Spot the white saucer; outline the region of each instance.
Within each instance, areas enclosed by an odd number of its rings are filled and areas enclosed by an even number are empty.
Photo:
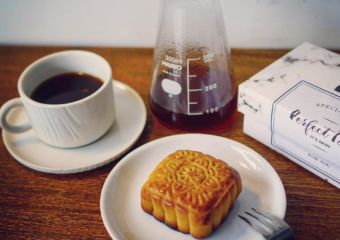
[[[101,215],[105,226],[111,237],[116,240],[137,240],[160,239],[164,240],[183,239],[195,239],[189,235],[173,230],[144,212],[140,205],[140,193],[142,186],[158,163],[166,156],[172,152],[181,149],[197,150],[214,156],[225,161],[240,173],[243,187],[242,191],[227,218],[215,232],[206,239],[235,240],[254,240],[263,238],[236,216],[252,207],[270,212],[279,217],[283,218],[286,210],[286,197],[283,185],[278,175],[268,162],[256,152],[244,145],[223,137],[201,134],[183,134],[162,138],[148,143],[134,150],[123,158],[115,167],[108,176],[102,190],[100,202]]]
[[[124,83],[114,80],[114,89],[116,118],[113,126],[102,138],[91,144],[79,148],[67,149],[55,148],[45,144],[37,138],[32,129],[22,134],[13,134],[3,130],[2,133],[3,140],[8,151],[17,161],[32,169],[43,172],[60,174],[81,172],[91,170],[106,164],[112,161],[120,156],[130,148],[134,144],[141,134],[144,128],[146,121],[146,109],[143,101],[136,91]],[[8,117],[12,124],[16,124],[27,121],[27,116],[22,108],[15,108]]]

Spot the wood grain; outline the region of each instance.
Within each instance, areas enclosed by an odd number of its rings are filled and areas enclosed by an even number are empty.
[[[111,169],[116,165],[117,161],[95,170],[89,172],[69,175],[56,175],[40,173],[29,169],[16,162],[7,151],[1,139],[0,149],[0,239],[110,239],[101,220],[99,205],[100,194],[104,182]],[[244,134],[242,130],[243,115],[235,111],[224,122],[198,131],[227,137],[245,144],[266,158],[278,173],[284,185],[287,196],[287,208],[286,219],[296,233],[296,238],[309,240],[320,239],[340,239],[340,194],[339,190],[286,158]],[[0,104],[18,95],[16,85],[20,73],[33,61],[49,53],[67,49],[85,49],[98,53],[109,61],[113,69],[114,78],[126,83],[135,89],[142,97],[146,104],[148,111],[148,119],[144,132],[133,148],[137,147],[151,140],[170,135],[188,132],[189,131],[166,127],[151,114],[148,104],[148,95],[151,82],[152,54],[152,49],[77,48],[73,47],[15,47],[1,46],[0,51]],[[236,50],[232,52],[235,77],[239,84],[274,61],[288,51],[284,50]]]

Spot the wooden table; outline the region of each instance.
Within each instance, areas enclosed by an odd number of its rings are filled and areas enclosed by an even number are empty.
[[[7,151],[1,139],[0,144],[0,239],[109,239],[100,215],[99,202],[101,190],[106,177],[119,160],[89,172],[67,175],[56,175],[37,172],[27,168],[16,161]],[[243,133],[242,128],[243,116],[235,110],[225,122],[212,128],[205,129],[199,132],[214,134],[227,137],[240,142],[250,147],[266,158],[278,173],[284,185],[287,196],[287,206],[286,219],[296,233],[297,239],[331,239],[340,239],[340,191],[333,186]],[[142,97],[146,104],[148,111],[148,118],[144,132],[138,141],[131,150],[154,139],[169,135],[184,133],[188,131],[167,128],[158,121],[151,113],[147,102],[151,79],[152,49],[123,49],[101,48],[85,48],[101,55],[109,61],[113,69],[114,77],[134,88]],[[19,76],[26,66],[36,59],[53,52],[71,48],[43,47],[13,47],[1,46],[0,51],[0,105],[10,99],[18,96],[16,84]],[[242,82],[287,52],[283,50],[232,50],[235,76],[238,84]]]

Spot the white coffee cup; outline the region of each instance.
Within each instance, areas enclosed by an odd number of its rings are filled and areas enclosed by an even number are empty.
[[[18,87],[20,98],[11,99],[2,106],[0,112],[1,127],[5,130],[12,133],[22,133],[32,128],[39,139],[48,144],[55,147],[70,148],[82,146],[90,143],[96,140],[105,134],[113,124],[115,115],[114,109],[113,94],[112,72],[109,63],[103,58],[97,54],[85,51],[75,50],[64,51],[48,55],[34,62],[26,68],[19,78]],[[35,88],[44,81],[54,76],[71,72],[81,72],[86,73],[100,79],[103,83],[100,88],[90,95],[77,101],[61,104],[47,104],[34,101],[30,97]],[[16,126],[7,121],[7,114],[15,107],[24,107],[28,116],[29,122]]]

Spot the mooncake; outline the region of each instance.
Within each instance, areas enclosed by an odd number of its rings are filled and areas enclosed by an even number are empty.
[[[153,171],[141,189],[141,205],[142,209],[170,227],[178,230],[184,233],[188,233],[197,238],[203,238],[209,236],[221,223],[226,217],[232,205],[241,191],[242,187],[241,179],[238,172],[223,161],[217,159],[212,156],[197,151],[185,150],[179,150],[164,158]]]

